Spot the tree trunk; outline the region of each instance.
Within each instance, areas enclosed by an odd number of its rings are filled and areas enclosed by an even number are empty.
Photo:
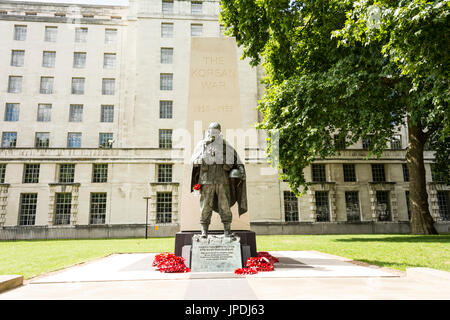
[[[424,159],[423,155],[426,136],[423,131],[420,122],[413,124],[408,117],[408,132],[409,142],[406,157],[410,180],[410,188],[409,195],[411,215],[411,230],[412,234],[438,234],[434,226],[434,222],[429,210],[428,201],[428,197],[426,185]]]

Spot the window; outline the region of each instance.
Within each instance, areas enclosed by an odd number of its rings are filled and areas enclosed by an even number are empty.
[[[385,174],[385,168],[384,164],[373,164],[371,165],[372,169],[372,176],[373,182],[384,182],[386,181]]]
[[[224,37],[225,36],[224,33],[225,29],[224,25],[220,24],[219,29],[219,33],[220,37]]]
[[[12,148],[16,147],[17,137],[17,132],[3,132],[2,137],[2,142],[1,147],[4,148]]]
[[[38,106],[38,110],[37,121],[40,122],[47,122],[51,121],[51,113],[52,105],[50,104],[39,104]]]
[[[67,143],[67,147],[70,148],[81,148],[81,144],[82,134],[80,133],[69,132],[68,134]]]
[[[57,36],[57,27],[53,26],[46,26],[45,31],[45,41],[48,42],[56,42]]]
[[[27,26],[21,25],[15,25],[14,30],[14,40],[23,41],[27,40],[26,39],[27,31]]]
[[[21,93],[22,89],[22,76],[9,76],[8,88],[8,92],[11,93]]]
[[[315,182],[326,182],[325,165],[323,164],[312,164],[312,181]]]
[[[71,89],[72,94],[78,94],[80,95],[84,94],[85,82],[85,78],[72,78],[72,91]]]
[[[113,122],[114,120],[114,106],[112,105],[102,105],[101,108],[101,122]]]
[[[17,103],[7,103],[6,106],[5,111],[5,115],[4,120],[7,121],[18,121],[19,119],[19,104]]]
[[[54,217],[54,225],[66,225],[70,224],[72,195],[71,193],[57,193],[55,194]]]
[[[112,147],[113,133],[99,133],[99,148],[110,148]]]
[[[5,183],[6,166],[6,164],[0,164],[0,183]]]
[[[116,66],[116,54],[114,53],[104,53],[104,68],[109,69],[114,69]]]
[[[159,132],[159,148],[165,149],[169,149],[172,148],[172,130],[170,129],[160,129]]]
[[[75,168],[75,164],[60,164],[59,167],[59,173],[58,182],[61,183],[73,183],[74,181]]]
[[[371,136],[369,136],[367,137],[362,139],[362,146],[363,150],[368,150],[371,145],[371,140],[372,140]]]
[[[76,68],[85,68],[86,64],[86,58],[87,56],[85,52],[74,52],[74,56],[73,67]]]
[[[48,148],[49,146],[50,133],[46,132],[36,132],[35,139],[35,147],[38,148]]]
[[[171,223],[172,221],[172,193],[170,192],[158,192],[157,195],[157,216],[156,223]]]
[[[43,54],[43,59],[42,66],[48,68],[53,68],[55,67],[56,53],[57,52],[48,51],[44,51]]]
[[[39,178],[40,164],[25,164],[24,166],[23,183],[37,183],[39,182]]]
[[[28,16],[37,16],[37,12],[26,12],[24,13]]]
[[[91,193],[90,200],[90,224],[105,224],[106,213],[107,195],[106,193]]]
[[[284,201],[285,221],[288,222],[295,221],[299,221],[298,206],[298,201],[294,193],[289,191],[284,191]]]
[[[158,182],[172,182],[172,169],[173,165],[171,164],[161,164],[159,165],[158,166]]]
[[[160,118],[163,119],[171,119],[173,116],[173,101],[160,101]]]
[[[343,168],[344,182],[356,182],[355,164],[343,164]]]
[[[430,165],[432,180],[432,182],[443,183],[445,180],[445,175],[442,171],[441,173],[436,166],[437,165],[433,163],[431,164]]]
[[[404,182],[409,182],[409,170],[407,164],[402,164],[402,168],[403,174]]]
[[[401,135],[397,134],[395,135],[393,135],[391,139],[391,149],[397,150],[402,149],[402,142]]]
[[[173,23],[162,23],[161,26],[161,37],[164,38],[173,38],[174,34],[174,27]]]
[[[53,16],[58,17],[66,17],[66,13],[60,12],[58,12],[53,14],[55,15]]]
[[[191,4],[191,14],[202,14],[202,2],[198,1],[192,1]]]
[[[114,95],[115,93],[115,79],[102,79],[102,94],[105,95]]]
[[[316,216],[317,214],[316,221],[319,222],[324,222],[329,221],[329,208],[328,195],[328,191],[315,191],[316,209]]]
[[[92,182],[95,183],[105,183],[107,182],[108,172],[108,164],[93,164]]]
[[[105,44],[115,44],[117,40],[117,29],[105,29]]]
[[[172,64],[173,62],[173,48],[161,48],[161,64]]]
[[[360,221],[360,213],[359,200],[359,196],[357,191],[346,191],[345,194],[346,207],[347,221]]]
[[[449,201],[449,191],[437,191],[437,197],[439,210],[440,220],[446,221],[450,221]]]
[[[21,225],[34,225],[35,223],[36,212],[37,204],[37,193],[23,193],[20,195],[19,218],[18,224]]]
[[[160,74],[160,90],[173,90],[173,74]]]
[[[163,0],[162,3],[162,13],[165,14],[171,14],[173,13],[174,3],[173,1],[165,0]]]
[[[406,204],[407,208],[408,220],[411,220],[411,212],[410,208],[409,191],[405,191]]]
[[[69,122],[82,122],[83,110],[83,105],[70,105],[69,120]]]
[[[12,50],[11,59],[11,66],[19,67],[23,67],[24,65],[24,59],[25,51],[23,50]]]
[[[76,28],[75,31],[75,42],[82,43],[83,43],[87,42],[88,28]]]
[[[389,191],[376,191],[377,211],[378,217],[378,221],[390,221],[391,219],[390,206],[389,195]]]
[[[40,86],[40,94],[53,94],[54,78],[52,77],[41,77]]]
[[[339,135],[334,135],[334,144],[336,149],[340,150],[344,150],[346,147],[346,141],[345,136]]]
[[[82,17],[85,18],[93,18],[96,16],[94,14],[90,13],[86,13],[82,14]]]
[[[202,36],[203,32],[203,25],[201,24],[191,24],[191,36],[193,37],[198,36]]]

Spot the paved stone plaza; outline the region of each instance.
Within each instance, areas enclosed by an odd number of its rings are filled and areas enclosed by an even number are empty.
[[[231,273],[195,273],[167,274],[161,273],[151,266],[156,253],[117,254],[44,275],[25,281],[24,285],[0,294],[0,300],[23,299],[138,299],[209,300],[308,299],[367,299],[371,300],[424,299],[450,299],[450,273],[426,268],[413,268],[404,272],[357,263],[347,259],[314,251],[280,251],[270,253],[281,260],[275,264],[275,271],[244,276]]]

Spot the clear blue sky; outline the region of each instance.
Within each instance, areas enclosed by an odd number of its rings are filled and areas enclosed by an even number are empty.
[[[50,1],[42,0],[12,0],[14,1],[21,2],[25,1],[32,2],[40,2],[57,3],[61,3],[80,4],[96,4],[117,5],[128,5],[128,0],[48,0]]]

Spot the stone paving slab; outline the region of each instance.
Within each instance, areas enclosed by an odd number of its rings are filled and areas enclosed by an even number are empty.
[[[93,300],[212,300],[365,300],[427,299],[450,300],[450,281],[442,281],[450,273],[438,271],[441,281],[436,281],[433,270],[413,270],[410,277],[404,272],[357,263],[348,259],[312,251],[281,251],[270,253],[280,259],[280,263],[275,264],[275,272],[261,272],[255,275],[236,275],[232,273],[199,273],[167,274],[161,273],[150,266],[156,254],[147,253],[131,254],[116,254],[28,280],[24,285],[0,294],[0,300],[70,300],[74,299]],[[424,273],[430,275],[425,278]]]
[[[285,251],[281,252],[270,252],[274,256],[279,258],[280,262],[275,264],[275,271],[267,272],[260,272],[254,275],[236,275],[232,272],[213,272],[203,273],[199,272],[179,273],[161,273],[151,266],[156,253],[114,254],[99,260],[69,268],[53,274],[39,277],[29,283],[48,283],[71,282],[105,281],[156,280],[197,279],[243,278],[247,277],[256,278],[270,278],[335,277],[397,277],[398,274],[390,273],[382,270],[354,264],[348,260],[338,259],[334,256],[325,255],[318,252],[308,251]]]

